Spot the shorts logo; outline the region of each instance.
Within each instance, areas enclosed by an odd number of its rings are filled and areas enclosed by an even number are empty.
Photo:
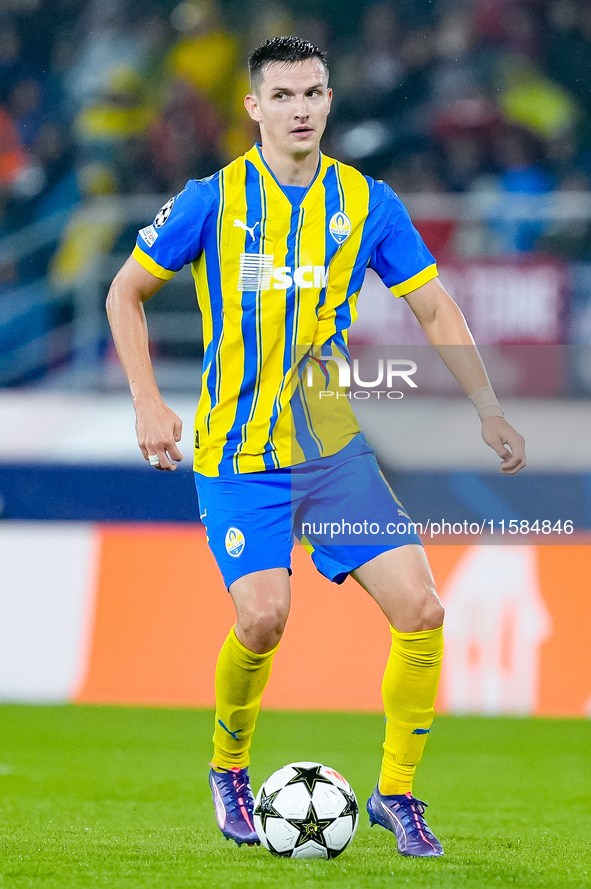
[[[153,225],[151,225],[140,230],[139,233],[142,238],[149,247],[151,247],[157,238],[158,234]]]
[[[228,555],[238,558],[242,554],[245,544],[245,538],[242,532],[238,528],[230,527],[227,532],[225,538],[225,545]]]
[[[172,210],[175,199],[173,196],[158,212],[155,217],[153,225],[157,228],[159,228],[163,226],[169,217]]]
[[[342,212],[338,212],[331,217],[329,224],[329,230],[332,237],[338,244],[342,244],[347,239],[351,233],[351,222],[348,216]]]

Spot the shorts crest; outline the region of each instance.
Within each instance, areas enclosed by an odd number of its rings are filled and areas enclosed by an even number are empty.
[[[228,554],[229,555],[236,558],[242,554],[245,544],[245,538],[243,533],[237,527],[230,527],[227,532],[225,538],[225,547]]]

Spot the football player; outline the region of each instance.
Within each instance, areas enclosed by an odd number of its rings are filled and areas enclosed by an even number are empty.
[[[382,683],[386,723],[381,772],[367,805],[370,820],[394,832],[400,854],[439,857],[444,851],[424,819],[425,804],[412,795],[412,780],[432,724],[443,649],[443,611],[420,540],[405,511],[384,480],[346,399],[322,399],[321,394],[337,390],[340,364],[348,360],[347,331],[355,317],[355,302],[368,266],[376,271],[395,296],[406,300],[426,335],[479,411],[484,439],[500,457],[502,473],[512,475],[525,466],[524,441],[504,418],[463,315],[439,281],[436,263],[410,220],[405,207],[390,188],[319,152],[332,98],[324,52],[305,40],[282,36],[265,42],[249,56],[251,86],[245,109],[260,128],[260,143],[209,179],[191,181],[139,233],[135,249],[111,285],[107,307],[116,346],[129,381],[137,418],[137,436],[144,458],[157,469],[170,472],[180,460],[181,421],[163,401],[152,370],[143,305],[183,266],[191,263],[203,319],[204,351],[202,385],[195,425],[194,469],[201,513],[209,542],[236,608],[236,621],[221,649],[215,674],[216,708],[210,780],[218,823],[224,835],[242,845],[259,843],[253,824],[253,798],[248,773],[250,747],[261,700],[290,610],[290,555],[294,538],[336,513],[349,523],[396,523],[396,535],[376,537],[306,535],[303,540],[320,572],[338,584],[350,575],[376,600],[391,628],[392,644]]]

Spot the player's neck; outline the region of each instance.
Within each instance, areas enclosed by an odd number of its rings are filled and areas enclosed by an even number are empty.
[[[300,158],[282,154],[276,151],[271,147],[262,143],[261,148],[263,159],[279,183],[285,186],[297,186],[306,187],[311,183],[317,172],[320,154],[318,149],[310,154]]]

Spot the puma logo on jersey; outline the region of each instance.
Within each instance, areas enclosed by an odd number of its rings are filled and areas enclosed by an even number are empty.
[[[252,227],[247,226],[243,221],[239,219],[235,219],[233,225],[233,226],[241,229],[250,234],[253,241],[255,240],[255,235],[254,233],[257,226],[259,226],[259,221],[256,221]]]

